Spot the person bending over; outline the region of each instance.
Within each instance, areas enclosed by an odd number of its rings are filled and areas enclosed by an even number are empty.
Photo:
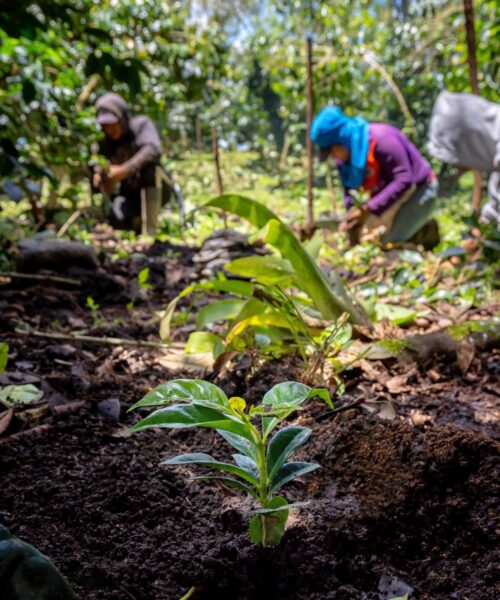
[[[105,136],[99,143],[98,152],[108,159],[110,164],[107,170],[94,169],[92,176],[93,190],[105,193],[110,199],[108,218],[112,226],[118,229],[128,229],[155,234],[157,220],[162,201],[161,188],[157,182],[157,170],[162,152],[160,137],[154,123],[146,116],[132,116],[125,101],[120,95],[113,93],[106,93],[96,102],[97,120]]]
[[[352,244],[368,239],[389,243],[416,242],[431,248],[439,242],[439,236],[436,222],[430,218],[437,196],[438,182],[429,164],[416,148],[400,130],[388,124],[368,121],[361,117],[347,117],[338,107],[328,106],[320,111],[313,121],[311,129],[311,139],[319,148],[319,157],[321,161],[332,158],[336,161],[345,193],[344,201],[347,211],[346,218],[341,228],[347,231]],[[369,200],[361,203],[357,198],[357,189],[369,193]]]
[[[500,229],[500,104],[490,102],[474,94],[441,92],[434,105],[429,130],[428,152],[446,164],[451,164],[466,169],[472,169],[490,173],[488,185],[488,200],[481,212],[481,220],[491,223]]]

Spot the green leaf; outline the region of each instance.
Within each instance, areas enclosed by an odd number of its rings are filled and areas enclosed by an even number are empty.
[[[276,513],[283,510],[288,510],[291,508],[301,508],[308,505],[310,502],[296,502],[288,504],[284,504],[276,508],[259,508],[252,512],[255,514],[267,514]]]
[[[245,301],[241,300],[236,300],[229,299],[225,300],[221,300],[202,307],[198,312],[196,319],[196,327],[201,329],[213,323],[220,321],[225,321],[234,319],[238,315],[245,304]]]
[[[273,429],[280,423],[280,419],[273,416],[263,416],[262,419],[262,434],[264,439],[266,439]]]
[[[139,289],[153,289],[153,286],[147,282],[149,281],[150,271],[149,267],[147,267],[143,269],[138,273],[138,285]]]
[[[211,353],[216,359],[224,350],[224,340],[219,336],[210,332],[205,332],[197,331],[191,333],[185,347],[185,354],[198,354]]]
[[[274,213],[262,204],[244,196],[232,194],[234,195],[223,195],[212,199],[203,206],[208,207],[216,207],[239,216],[247,220],[253,225],[259,229],[263,228],[267,224],[270,219],[279,219]]]
[[[16,407],[20,407],[39,404],[42,399],[43,399],[44,393],[32,384],[25,384],[23,385],[8,385],[1,389],[0,390],[0,403],[9,408]]]
[[[204,207],[217,207],[246,219],[259,229],[263,229],[262,234],[264,240],[274,246],[292,265],[298,285],[309,295],[325,319],[336,319],[342,312],[347,312],[355,323],[359,323],[371,327],[370,321],[362,308],[354,302],[345,289],[340,277],[331,275],[334,279],[334,289],[332,289],[322,272],[289,228],[285,225],[265,206],[254,200],[238,195],[223,195],[209,201]]]
[[[8,361],[9,345],[6,343],[0,343],[0,373],[3,373],[6,367]]]
[[[271,481],[271,486],[270,493],[274,492],[290,481],[313,471],[320,467],[318,464],[305,462],[296,461],[294,462],[289,462],[283,465]]]
[[[209,407],[196,404],[188,404],[184,405],[174,405],[154,412],[130,428],[131,433],[144,429],[153,427],[168,428],[200,427],[218,429],[229,431],[252,441],[252,437],[251,433],[247,427],[241,420]]]
[[[257,450],[255,444],[247,439],[240,436],[227,431],[218,431],[218,433],[232,446],[241,452],[246,456],[255,461],[257,454]]]
[[[324,344],[328,344],[328,347],[341,348],[346,346],[351,342],[352,334],[352,326],[348,323],[335,323],[322,331],[320,335],[320,342]]]
[[[299,382],[288,381],[276,385],[263,396],[262,405],[290,406],[290,408],[301,404],[310,398],[318,397],[325,401],[330,408],[334,408],[327,389],[313,388]]]
[[[271,482],[276,474],[292,454],[308,440],[311,434],[311,429],[297,426],[282,428],[274,435],[267,449],[266,464],[269,479]]]
[[[227,463],[217,461],[209,455],[204,453],[191,453],[180,455],[162,462],[161,464],[172,465],[201,464],[208,468],[221,471],[241,478],[252,485],[258,488],[258,481],[254,474],[246,468],[237,466]]]
[[[255,315],[243,320],[239,320],[228,333],[226,337],[226,343],[229,344],[237,337],[241,335],[244,331],[250,327],[257,327],[270,326],[289,330],[291,327],[289,318],[277,311],[271,311],[272,310]]]
[[[379,321],[385,318],[397,325],[403,325],[410,324],[418,315],[417,311],[400,306],[391,304],[387,304],[377,303],[375,306],[375,319]]]
[[[254,489],[248,485],[230,478],[226,477],[216,476],[201,476],[194,478],[197,481],[215,481],[220,483],[225,486],[230,488],[237,489],[246,493],[257,499],[258,495]]]
[[[236,259],[225,265],[224,269],[228,272],[241,277],[249,277],[264,285],[281,284],[284,289],[289,286],[294,278],[294,272],[288,260],[271,256],[251,256]]]
[[[149,392],[139,401],[132,406],[129,410],[133,410],[142,406],[164,406],[178,401],[191,402],[208,402],[221,408],[229,409],[229,402],[227,397],[223,391],[216,385],[203,380],[177,379],[160,385]]]
[[[237,465],[248,473],[257,481],[259,480],[259,473],[257,465],[255,461],[247,456],[242,454],[233,454],[232,457]]]
[[[256,514],[251,520],[249,526],[249,534],[250,538],[253,542],[264,546],[275,545],[280,541],[284,533],[289,514],[289,505],[285,498],[278,496],[270,501],[265,509],[263,514]]]
[[[205,282],[197,284],[192,284],[188,286],[175,298],[168,304],[161,317],[160,324],[160,338],[164,341],[170,340],[170,325],[179,300],[184,297],[197,291],[204,291],[208,292],[212,291],[230,293],[238,296],[247,297],[251,297],[253,291],[253,287],[251,283],[242,281],[226,280],[217,280],[215,281]]]

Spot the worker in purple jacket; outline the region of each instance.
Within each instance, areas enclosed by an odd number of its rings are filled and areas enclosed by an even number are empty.
[[[438,184],[429,164],[400,130],[388,124],[369,122],[360,117],[347,118],[338,107],[330,106],[320,111],[313,121],[311,129],[311,139],[320,149],[320,160],[335,159],[345,191],[345,204],[348,211],[342,228],[348,232],[352,244],[368,239],[381,241],[383,243],[420,242],[431,248],[439,239],[436,222],[429,219],[436,201]],[[354,190],[361,190],[369,193],[369,199],[365,202],[356,201]]]

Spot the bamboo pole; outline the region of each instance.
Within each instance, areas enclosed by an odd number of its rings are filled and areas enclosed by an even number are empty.
[[[307,207],[306,228],[311,230],[314,225],[313,194],[313,146],[310,133],[313,115],[313,84],[312,47],[312,37],[308,36],[306,42],[307,79],[306,90],[307,97],[306,114],[306,141],[307,163]]]

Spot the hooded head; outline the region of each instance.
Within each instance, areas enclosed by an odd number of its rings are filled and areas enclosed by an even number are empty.
[[[129,128],[129,123],[131,116],[126,102],[123,97],[117,94],[111,92],[105,94],[98,99],[96,103],[97,116],[96,119],[103,129],[107,137],[115,140],[120,138]]]
[[[313,121],[311,128],[311,140],[320,148],[319,157],[322,162],[327,159],[333,146],[341,146],[349,151],[349,160],[343,161],[340,167],[340,174],[345,188],[356,189],[362,185],[364,179],[369,142],[369,125],[367,121],[360,117],[351,118],[344,115],[338,107],[330,106],[321,110]]]

